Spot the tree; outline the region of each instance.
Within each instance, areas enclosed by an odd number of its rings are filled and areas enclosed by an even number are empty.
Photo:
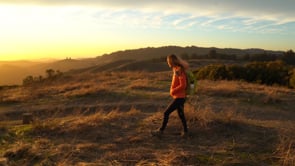
[[[197,79],[201,79],[220,80],[224,79],[231,80],[244,80],[248,82],[252,82],[261,84],[272,85],[278,85],[294,87],[295,89],[295,69],[292,71],[290,71],[290,66],[286,65],[283,61],[272,61],[268,62],[252,62],[244,66],[234,65],[227,65],[219,64],[209,65],[199,68],[196,74]]]
[[[58,70],[54,73],[56,73],[56,77],[58,78],[62,76],[64,74],[59,70]]]
[[[29,75],[31,76],[27,76],[27,77],[23,79],[23,85],[25,86],[32,85],[30,84],[34,83],[34,79],[33,76]]]
[[[292,88],[295,88],[295,68],[293,68],[290,72],[289,86]]]
[[[49,79],[54,77],[55,71],[52,69],[47,69],[46,71],[47,75],[47,79],[48,77]]]
[[[293,50],[288,50],[290,51],[285,52],[283,56],[282,55],[282,60],[288,64],[293,65],[295,65],[295,52],[294,54]]]

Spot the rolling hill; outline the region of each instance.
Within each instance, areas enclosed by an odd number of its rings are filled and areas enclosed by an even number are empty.
[[[194,46],[188,47],[166,46],[156,48],[150,47],[130,50],[120,51],[114,52],[110,54],[106,54],[97,57],[85,59],[71,59],[59,60],[51,62],[35,62],[27,61],[5,62],[0,62],[0,73],[1,77],[0,81],[0,85],[8,85],[21,84],[23,79],[27,76],[31,75],[34,76],[45,75],[45,71],[48,69],[58,70],[63,72],[67,72],[73,70],[81,69],[81,71],[91,70],[95,72],[104,71],[121,71],[129,70],[156,71],[164,71],[168,69],[166,65],[163,63],[165,60],[160,61],[169,54],[184,55],[182,54],[195,55],[207,55],[211,50],[215,50],[217,53],[231,55],[237,55],[237,56],[249,54],[262,54],[266,52],[279,55],[284,53],[280,51],[272,51],[260,49],[235,49],[227,48],[223,49],[214,47],[208,48],[198,47]]]
[[[22,84],[23,79],[27,76],[31,75],[33,76],[37,76],[41,75],[44,76],[47,69],[51,69],[58,70],[64,72],[74,69],[83,68],[96,65],[96,63],[95,59],[89,59],[79,60],[70,59],[66,60],[62,60],[50,62],[45,62],[23,61],[11,61],[13,62],[5,61],[0,62],[0,76],[1,74],[0,82],[0,86],[3,85],[17,85]]]
[[[226,48],[222,48],[208,47],[210,48],[192,46],[188,47],[170,46],[166,46],[164,47],[156,47],[158,48],[150,47],[137,49],[121,51],[114,52],[110,54],[105,54],[97,58],[104,63],[107,63],[120,60],[125,60],[127,59],[140,61],[142,60],[157,59],[163,57],[165,57],[170,54],[174,54],[179,55],[186,54],[193,55],[191,54],[204,55],[208,55],[211,50],[214,50],[220,54],[235,55],[239,56],[248,54],[252,55],[253,54],[261,54],[266,53],[277,54],[279,55],[284,53],[281,51],[274,51],[259,49],[242,49]]]
[[[180,137],[181,123],[176,112],[171,114],[167,129],[161,138],[151,136],[150,131],[158,128],[161,124],[164,110],[171,100],[169,93],[169,88],[171,81],[171,72],[141,72],[135,71],[113,72],[92,72],[88,70],[80,73],[68,74],[65,78],[25,87],[18,87],[0,89],[0,163],[4,165],[125,165],[202,165],[207,166],[224,165],[228,166],[237,165],[275,165],[290,166],[295,164],[295,148],[294,144],[295,116],[294,108],[295,96],[294,90],[281,87],[272,87],[236,81],[217,81],[199,80],[197,95],[189,97],[185,105],[185,113],[191,135],[185,139]],[[33,117],[33,123],[23,124],[22,117],[23,113],[31,113]]]
[[[165,61],[165,56],[170,53],[181,54],[188,48],[176,47],[161,47],[122,51],[94,58],[77,60],[69,59],[47,63],[26,62],[0,63],[6,69],[2,73],[16,72],[10,76],[18,76],[27,72],[32,75],[50,68],[67,72],[62,76],[23,86],[0,87],[0,165],[130,165],[224,165],[228,166],[237,165],[275,165],[290,166],[295,164],[295,146],[294,142],[295,118],[294,106],[295,98],[295,90],[284,87],[253,84],[240,81],[220,81],[198,80],[198,87],[196,95],[188,97],[185,106],[185,114],[189,129],[189,138],[180,138],[181,124],[176,112],[171,114],[167,129],[161,138],[151,136],[150,131],[158,128],[161,124],[164,110],[171,100],[169,90],[172,74]],[[190,64],[194,67],[216,63],[242,63],[238,61],[210,59],[190,59]],[[32,115],[32,121],[25,125],[23,119],[25,114]],[[255,52],[264,50],[250,50]],[[231,50],[235,53],[240,50]]]

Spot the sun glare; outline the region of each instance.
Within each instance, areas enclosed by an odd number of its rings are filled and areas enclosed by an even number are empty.
[[[34,59],[37,59],[41,57],[55,57],[60,58],[71,55],[75,57],[97,53],[97,54],[101,53],[93,46],[95,45],[90,43],[88,38],[89,36],[93,37],[99,34],[90,34],[87,23],[79,18],[79,13],[80,9],[75,7],[56,7],[34,6],[11,6],[0,6],[0,12],[1,28],[0,35],[2,39],[0,39],[0,45],[2,46],[0,50],[0,60]]]
[[[193,45],[204,47],[257,48],[283,50],[293,48],[294,34],[292,30],[294,27],[294,21],[284,21],[279,24],[274,20],[267,17],[261,17],[252,19],[252,14],[247,13],[243,16],[237,15],[233,12],[230,16],[225,12],[218,13],[214,10],[191,12],[180,7],[176,10],[169,10],[165,8],[162,10],[155,6],[152,11],[136,6],[107,5],[98,3],[93,3],[96,5],[85,5],[84,3],[39,3],[39,5],[26,3],[21,3],[17,4],[8,2],[12,5],[4,5],[0,2],[0,60],[31,59],[47,58],[82,57],[97,56],[103,54],[121,50],[148,47],[154,47],[170,45],[186,46]]]

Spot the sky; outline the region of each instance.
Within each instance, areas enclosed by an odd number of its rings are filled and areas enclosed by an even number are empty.
[[[286,51],[295,49],[295,0],[289,0],[166,0],[68,0],[64,1],[58,0],[0,0],[0,60],[46,59],[51,58],[55,59],[95,57],[104,54],[121,50],[151,47],[158,47],[171,45],[178,46],[189,46],[248,49],[249,48],[260,48],[270,50]]]

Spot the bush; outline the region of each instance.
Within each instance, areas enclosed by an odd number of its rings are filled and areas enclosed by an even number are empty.
[[[226,66],[227,78],[229,80],[240,80],[245,78],[245,68],[241,67],[243,66],[235,65],[228,65]]]
[[[289,87],[294,88],[295,88],[295,69],[293,68],[290,72],[289,86]]]
[[[205,79],[216,80],[225,79],[226,77],[226,70],[225,65],[218,64],[220,65],[209,65],[202,68],[197,72],[197,78],[200,79]]]
[[[268,62],[255,62],[248,64],[245,66],[246,74],[245,80],[249,82],[255,82],[263,84],[271,85],[275,84],[287,86],[288,84],[288,80],[289,76],[288,71],[289,73],[289,68],[284,62],[280,61],[272,61]]]
[[[221,64],[211,65],[205,66],[199,69],[195,72],[197,79],[221,80],[245,80],[245,81],[257,83],[269,85],[280,85],[292,87],[295,87],[295,73],[294,69],[290,72],[292,68],[286,64],[282,61],[271,61],[269,62],[252,62],[244,66],[232,65],[225,65]]]
[[[52,69],[47,69],[49,70],[46,70],[47,77],[45,78],[42,76],[40,76],[34,77],[30,75],[23,79],[23,86],[28,86],[32,85],[36,83],[39,83],[50,80],[55,80],[62,77],[63,75],[63,73],[58,70],[56,71]]]
[[[33,76],[27,76],[27,77],[23,79],[23,85],[25,86],[32,85],[30,84],[34,83],[34,79]]]

